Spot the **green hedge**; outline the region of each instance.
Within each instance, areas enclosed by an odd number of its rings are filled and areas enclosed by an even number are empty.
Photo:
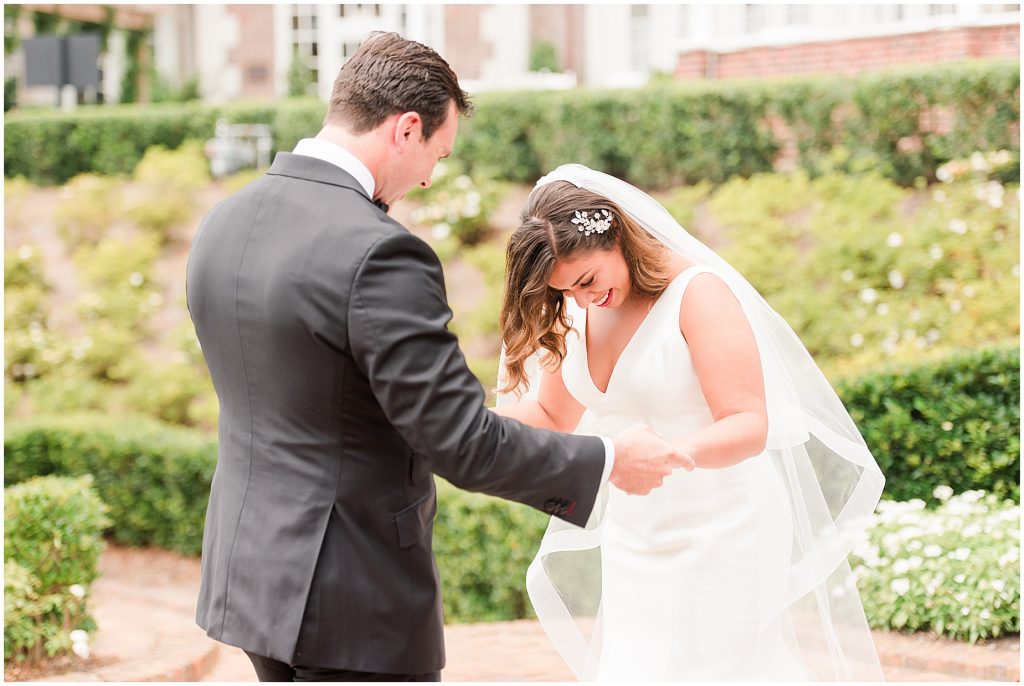
[[[34,476],[53,474],[73,476],[91,474],[95,479],[95,488],[108,506],[114,539],[129,545],[155,545],[189,554],[198,554],[201,550],[202,532],[216,458],[215,441],[195,432],[168,427],[148,419],[128,418],[112,419],[84,416],[7,425],[4,440],[5,484],[17,483]]]
[[[912,185],[919,176],[933,181],[937,167],[948,160],[968,157],[973,151],[1007,149],[1019,156],[1019,62],[974,61],[967,63],[880,72],[852,78],[807,77],[754,82],[732,81],[659,85],[633,90],[586,90],[482,94],[476,98],[477,114],[463,124],[455,155],[475,172],[497,179],[531,183],[553,167],[566,162],[581,162],[654,190],[704,180],[719,183],[729,178],[771,170],[788,137],[795,143],[801,166],[815,175],[828,165],[827,154],[839,145],[847,149],[849,169],[875,168],[902,185]],[[210,139],[216,118],[224,115],[234,122],[270,123],[274,128],[275,150],[288,150],[300,137],[317,132],[326,106],[316,100],[298,99],[272,104],[130,106],[85,108],[70,114],[13,113],[5,118],[5,175],[22,175],[38,183],[61,183],[81,172],[129,174],[147,147],[159,144],[173,149],[189,138]]]
[[[95,626],[87,611],[87,589],[96,577],[99,554],[103,548],[102,532],[107,523],[104,505],[91,487],[92,477],[85,476],[79,478],[45,477],[35,478],[4,490],[5,607],[4,620],[4,660],[39,659],[45,654],[51,657],[66,652],[83,640],[73,641],[72,631],[89,631]]]
[[[158,105],[132,105],[83,107],[73,113],[29,111],[5,114],[4,132],[5,177],[23,176],[38,184],[61,184],[84,171],[107,175],[126,175],[131,173],[148,148],[158,145],[173,149],[190,139],[206,140],[213,137],[216,121],[223,117],[231,123],[252,123],[269,124],[272,128],[275,150],[291,150],[300,138],[313,134],[320,128],[327,107],[316,99],[296,98],[270,104],[238,103],[221,106],[212,106],[195,103]]]
[[[916,498],[935,503],[934,488],[944,484],[957,492],[978,489],[1020,502],[1020,348],[991,349],[957,355],[942,361],[876,373],[838,384],[837,390],[886,476],[885,497],[903,501]]]
[[[981,62],[896,70],[850,78],[808,77],[757,82],[728,81],[670,85],[631,90],[508,93],[479,95],[477,114],[463,125],[455,154],[475,171],[511,180],[529,183],[561,163],[580,162],[625,178],[647,189],[708,180],[717,183],[729,178],[771,170],[787,136],[794,141],[801,166],[815,175],[828,165],[826,157],[837,145],[847,148],[849,169],[875,168],[902,185],[912,185],[919,176],[934,181],[936,168],[950,159],[968,157],[973,151],[1005,148],[1019,154],[1019,62]],[[929,121],[948,118],[948,131],[936,132]]]

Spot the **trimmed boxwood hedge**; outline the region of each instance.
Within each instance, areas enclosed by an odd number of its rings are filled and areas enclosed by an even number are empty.
[[[934,487],[947,484],[956,492],[979,489],[1020,502],[1020,347],[1006,347],[959,354],[937,362],[896,368],[840,383],[837,390],[886,476],[885,497],[896,500],[921,499],[935,504]]]
[[[875,168],[902,185],[913,185],[918,177],[934,181],[936,169],[946,161],[968,157],[972,152],[1007,149],[1019,156],[1019,61],[974,61],[963,63],[902,69],[841,78],[819,76],[755,81],[725,81],[665,84],[630,90],[575,89],[559,92],[484,93],[476,97],[477,113],[463,124],[454,157],[475,172],[497,179],[531,183],[558,164],[576,161],[622,177],[644,188],[657,189],[704,180],[719,183],[733,176],[772,170],[782,150],[794,144],[799,164],[814,175],[835,162],[825,160],[838,145],[847,149],[847,169]],[[216,119],[272,125],[275,150],[289,150],[299,138],[317,132],[327,106],[314,99],[302,98],[264,104],[240,103],[222,106],[195,104],[79,108],[74,114],[16,110],[5,117],[5,176],[22,176],[41,184],[61,183],[82,172],[126,175],[152,144],[175,148],[188,138],[210,139]]]

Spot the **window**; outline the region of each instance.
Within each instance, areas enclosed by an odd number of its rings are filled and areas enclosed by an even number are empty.
[[[346,42],[341,45],[341,52],[342,62],[344,62],[355,53],[358,49],[360,44],[355,42]]]
[[[955,13],[956,6],[952,4],[931,4],[928,6],[929,10],[929,15],[933,16],[946,15]]]
[[[986,4],[982,6],[982,13],[1020,13],[1020,4]]]
[[[882,4],[872,6],[873,12],[873,17],[876,22],[881,23],[898,22],[904,20],[904,5]]]

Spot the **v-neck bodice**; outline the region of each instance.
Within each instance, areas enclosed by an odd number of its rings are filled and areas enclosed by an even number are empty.
[[[621,352],[613,367],[604,393],[596,386],[589,367],[587,329],[587,311],[578,307],[572,299],[566,300],[572,328],[566,339],[567,354],[562,366],[563,380],[570,393],[607,426],[609,420],[623,428],[632,423],[643,422],[653,427],[678,427],[682,416],[690,420],[681,423],[693,431],[695,422],[702,425],[710,421],[711,416],[693,367],[687,344],[679,329],[679,313],[685,289],[695,275],[710,270],[700,265],[685,270],[675,277],[655,302]],[[596,338],[590,345],[601,345]]]

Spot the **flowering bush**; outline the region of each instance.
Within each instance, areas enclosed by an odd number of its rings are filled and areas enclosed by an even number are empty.
[[[106,508],[92,488],[93,477],[70,478],[48,476],[33,479],[5,490],[4,534],[5,574],[4,659],[39,659],[45,654],[51,657],[70,650],[83,657],[88,655],[88,632],[96,626],[87,611],[87,588],[96,577],[98,557],[104,546],[101,534],[107,523]]]
[[[938,634],[969,641],[1020,632],[1020,506],[980,491],[968,491],[954,497],[949,486],[938,486],[934,495],[945,503],[934,510],[926,510],[922,499],[905,502],[881,501],[867,540],[856,547],[851,557],[870,626],[904,631],[931,630]]]
[[[462,172],[452,163],[442,163],[435,165],[431,186],[427,189],[415,190],[409,197],[419,199],[423,204],[412,213],[412,221],[423,226],[431,227],[433,239],[440,241],[451,235],[456,237],[462,244],[473,245],[484,239],[491,230],[490,216],[499,201],[498,185],[490,181],[478,182]]]
[[[969,175],[949,173],[948,182],[928,190],[906,190],[875,174],[849,175],[829,172],[813,180],[802,173],[757,175],[749,179],[733,179],[718,188],[708,200],[706,226],[717,227],[716,236],[706,236],[792,326],[830,379],[874,369],[888,363],[941,358],[951,351],[1015,338],[1019,332],[1019,186],[1001,184],[981,168]],[[997,153],[984,158],[1003,159]]]
[[[73,248],[83,244],[94,244],[103,237],[117,218],[121,215],[123,179],[87,173],[78,175],[60,189],[61,198],[54,211],[54,218],[62,238]]]
[[[198,193],[210,182],[209,168],[198,141],[188,141],[175,150],[169,150],[161,146],[154,146],[148,149],[134,171],[135,189],[126,201],[129,215],[140,227],[156,236],[163,242],[169,240],[171,231],[187,221],[196,213]]]

